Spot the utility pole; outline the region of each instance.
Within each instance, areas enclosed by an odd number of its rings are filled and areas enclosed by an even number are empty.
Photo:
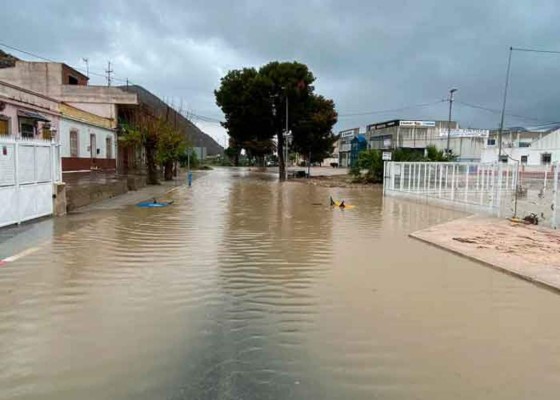
[[[504,124],[505,113],[506,105],[507,95],[509,84],[510,71],[512,54],[514,48],[510,46],[509,51],[508,62],[507,67],[505,84],[502,109],[500,125],[498,135],[498,162],[502,161],[501,160],[502,146],[502,139]]]
[[[447,135],[447,139],[446,154],[450,156],[450,138],[451,126],[452,110],[453,98],[454,94],[457,90],[456,88],[452,88],[450,91],[449,104],[449,111],[448,122],[447,131],[448,129]]]
[[[113,70],[111,68],[111,63],[112,62],[108,61],[108,67],[106,71],[105,71],[107,75],[107,86],[111,87],[111,75],[113,72]]]

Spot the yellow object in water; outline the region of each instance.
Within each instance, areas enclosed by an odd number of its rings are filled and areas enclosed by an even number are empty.
[[[347,204],[345,202],[344,206],[341,207],[342,202],[338,201],[334,201],[333,207],[338,207],[344,209],[350,209],[355,208],[355,205]]]

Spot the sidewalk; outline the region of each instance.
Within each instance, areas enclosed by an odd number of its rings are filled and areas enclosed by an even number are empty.
[[[560,232],[548,228],[511,222],[507,220],[475,216],[456,220],[412,233],[410,236],[454,253],[482,263],[498,270],[509,273],[526,280],[560,291]]]
[[[111,211],[121,209],[155,197],[160,198],[167,192],[176,187],[186,184],[186,174],[182,173],[175,181],[164,182],[160,185],[147,186],[136,191],[130,191],[124,194],[114,197],[71,211],[68,215],[60,217],[50,217],[33,221],[17,226],[11,226],[0,229],[0,260],[39,245],[49,240],[54,236],[62,233],[78,229],[92,219],[110,215]],[[205,171],[194,171],[193,176],[193,182],[207,174]]]

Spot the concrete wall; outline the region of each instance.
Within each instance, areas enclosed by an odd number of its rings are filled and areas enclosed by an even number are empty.
[[[528,148],[502,148],[502,155],[508,155],[508,164],[516,164],[518,160],[520,163],[523,156],[527,156],[527,161],[526,165],[533,166],[537,166],[546,165],[542,163],[542,154],[547,153],[551,154],[551,162],[553,163],[560,160],[560,148],[550,149],[534,149],[530,147]],[[485,149],[483,150],[482,155],[481,162],[486,163],[493,163],[497,161],[498,157],[498,147]]]
[[[134,105],[138,103],[137,95],[116,87],[98,86],[89,86],[63,85],[61,88],[61,93],[65,101],[70,103],[74,102],[81,103],[95,103],[102,104],[106,103]]]
[[[477,162],[481,160],[481,154],[486,145],[487,137],[450,137],[449,146],[453,154],[458,155],[458,161],[469,162],[467,161]],[[445,151],[447,147],[447,137],[438,137],[430,140],[426,145],[433,145],[439,150]]]
[[[116,180],[106,184],[96,184],[84,185],[68,186],[66,189],[66,194],[67,210],[72,211],[78,208],[119,195],[124,194],[128,191],[127,180]]]
[[[33,62],[17,61],[15,67],[9,68],[4,68],[0,69],[0,81],[6,81],[12,84],[35,92],[54,97],[59,97],[61,93],[62,75],[62,63]]]
[[[545,151],[552,149],[560,149],[560,129],[550,133],[538,140],[532,142],[531,147],[533,149],[537,149]]]

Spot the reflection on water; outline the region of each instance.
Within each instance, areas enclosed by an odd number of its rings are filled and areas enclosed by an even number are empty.
[[[196,182],[193,188],[180,188],[169,195],[176,203],[166,209],[128,209],[97,213],[76,223],[60,220],[54,238],[37,252],[0,269],[0,399],[348,399],[556,398],[560,380],[560,350],[556,343],[560,333],[559,296],[408,238],[409,232],[459,216],[450,211],[381,197],[378,191],[323,188],[295,183],[280,184],[269,176],[252,176],[246,171],[217,170]],[[358,205],[352,210],[329,209],[328,195]]]

